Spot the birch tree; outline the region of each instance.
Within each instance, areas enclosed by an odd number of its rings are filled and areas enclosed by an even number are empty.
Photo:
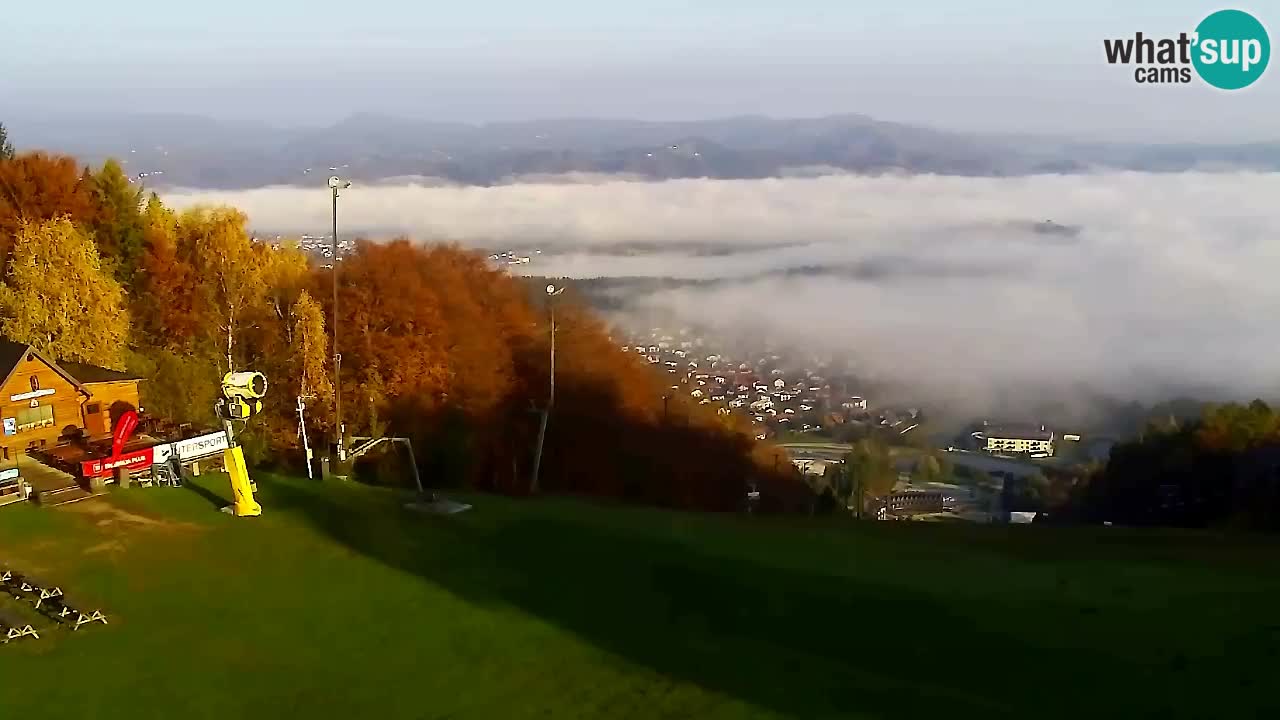
[[[0,295],[0,331],[11,340],[28,343],[56,358],[117,368],[124,367],[124,353],[129,337],[129,320],[123,287],[103,268],[94,241],[66,217],[37,223],[23,222],[13,239],[13,254]]]

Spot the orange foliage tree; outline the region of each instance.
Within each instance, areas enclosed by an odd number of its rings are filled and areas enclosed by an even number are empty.
[[[64,216],[79,224],[83,224],[95,215],[89,183],[74,159],[66,156],[55,156],[40,152],[31,152],[0,160],[0,258],[6,262],[12,248],[12,239],[23,221],[37,223]]]
[[[343,356],[344,415],[348,425],[363,432],[379,429],[413,438],[427,477],[440,482],[465,482],[490,490],[521,494],[529,489],[539,410],[546,401],[549,381],[549,321],[545,300],[519,280],[490,267],[483,256],[450,246],[424,247],[400,240],[384,244],[360,242],[354,255],[341,262],[339,343]],[[687,508],[730,510],[741,504],[747,484],[792,486],[791,464],[762,453],[743,427],[681,397],[671,397],[664,417],[665,376],[618,348],[601,322],[568,295],[557,306],[557,395],[547,434],[540,484],[546,491],[605,496]],[[316,295],[326,299],[330,274],[317,275]],[[773,497],[797,502],[797,493],[773,493]]]

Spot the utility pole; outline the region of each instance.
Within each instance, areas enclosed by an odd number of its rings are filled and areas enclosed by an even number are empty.
[[[339,314],[338,307],[338,280],[339,242],[337,224],[337,208],[340,189],[350,188],[351,183],[336,176],[331,176],[328,181],[332,194],[332,283],[333,299],[332,340],[335,405],[336,454],[339,462],[344,462],[346,458],[344,443],[344,431],[342,416],[340,372],[341,356],[339,352],[338,339]]]
[[[556,329],[554,309],[555,297],[564,292],[564,287],[557,288],[553,285],[546,285],[550,318],[550,371],[548,400],[541,413],[530,487],[531,494],[537,494],[539,490],[539,475],[546,430],[555,395],[555,333]]]

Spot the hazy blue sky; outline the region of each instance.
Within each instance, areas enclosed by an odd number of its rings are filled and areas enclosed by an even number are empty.
[[[1228,94],[1201,86],[1144,86],[1134,83],[1130,69],[1105,65],[1102,38],[1187,31],[1221,4],[1183,0],[1033,2],[1029,0],[831,0],[657,0],[618,2],[472,0],[446,3],[381,0],[221,0],[214,2],[55,0],[7,4],[0,56],[0,120],[7,110],[130,110],[186,112],[238,119],[256,118],[282,124],[329,123],[358,110],[444,120],[486,121],[558,116],[597,116],[678,119],[753,113],[787,116],[853,112],[944,127],[1057,133],[1122,138],[1241,140],[1280,138],[1280,68],[1271,68],[1257,86]],[[1257,1],[1251,9],[1276,37],[1280,29],[1280,7]]]

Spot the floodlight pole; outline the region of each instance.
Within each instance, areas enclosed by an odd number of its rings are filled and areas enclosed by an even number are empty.
[[[342,419],[340,372],[341,356],[339,352],[338,339],[339,314],[338,307],[338,277],[339,245],[337,219],[337,211],[339,191],[345,185],[335,176],[330,178],[329,184],[332,192],[332,277],[333,306],[332,343],[335,402],[335,425],[337,458],[340,463],[346,460],[346,454],[344,444],[344,431]]]
[[[547,401],[541,412],[530,487],[531,494],[537,494],[539,490],[539,475],[546,430],[555,395],[555,335],[556,329],[554,307],[555,309],[555,297],[564,291],[564,287],[557,288],[553,285],[548,285],[546,289],[550,318],[550,362],[549,393]]]

